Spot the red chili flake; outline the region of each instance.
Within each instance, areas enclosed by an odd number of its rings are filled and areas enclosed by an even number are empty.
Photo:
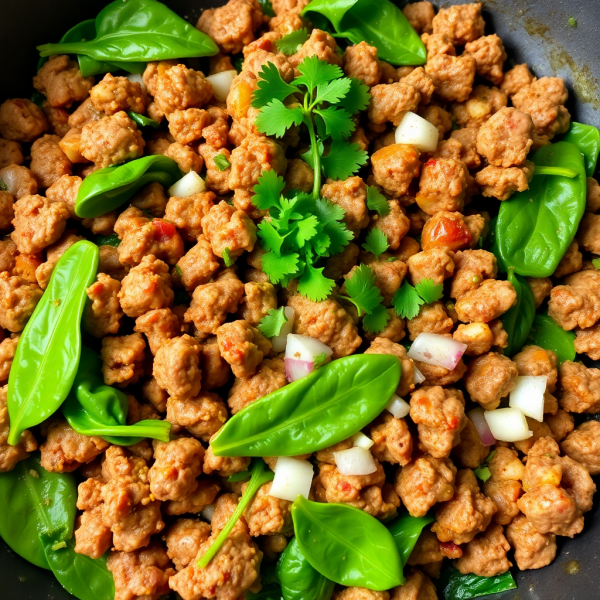
[[[176,229],[174,225],[170,222],[159,219],[155,219],[153,222],[154,228],[154,240],[160,242],[164,242],[168,241],[173,238],[176,233]]]

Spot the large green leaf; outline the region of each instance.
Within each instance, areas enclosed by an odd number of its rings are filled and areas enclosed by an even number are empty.
[[[529,345],[536,345],[556,353],[559,363],[561,363],[567,360],[574,361],[576,357],[576,353],[574,347],[575,333],[571,331],[566,331],[556,324],[552,318],[546,314],[539,314],[534,317],[533,323],[526,342]]]
[[[511,357],[518,353],[524,345],[534,320],[535,314],[535,303],[532,291],[526,279],[514,273],[514,269],[509,268],[508,273],[508,280],[513,286],[517,295],[517,303],[501,317],[503,327],[508,335],[508,344],[505,350],[505,354]]]

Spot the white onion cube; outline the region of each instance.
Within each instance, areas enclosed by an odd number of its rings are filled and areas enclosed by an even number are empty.
[[[333,453],[339,473],[343,475],[353,476],[366,475],[373,473],[378,469],[371,454],[366,448],[356,447]]]
[[[209,522],[211,522],[216,508],[216,503],[212,503],[214,504],[207,505],[201,512],[202,516]]]
[[[284,314],[287,320],[281,328],[279,335],[271,338],[270,339],[274,352],[278,353],[286,351],[287,337],[292,331],[294,320],[294,309],[291,307],[285,307]]]
[[[206,79],[210,82],[213,88],[213,94],[216,100],[220,102],[225,102],[229,93],[233,81],[237,75],[237,70],[228,70],[208,76]]]
[[[362,448],[369,450],[374,444],[373,440],[361,432],[357,432],[352,438],[354,446]]]
[[[543,422],[544,406],[544,394],[546,390],[547,380],[547,376],[518,376],[516,382],[516,386],[510,393],[509,407],[520,409],[525,415],[540,422]]]
[[[312,483],[313,475],[313,467],[311,463],[305,460],[301,460],[288,457],[279,457],[274,470],[275,474],[269,495],[274,497],[292,502],[300,495],[308,499]]]
[[[439,139],[439,131],[433,124],[415,113],[408,111],[398,126],[395,133],[395,142],[398,144],[404,144],[413,146],[423,152],[434,152],[437,147]]]
[[[198,193],[205,192],[206,188],[204,180],[195,171],[191,171],[184,176],[170,187],[168,191],[170,197],[177,197],[181,198],[190,196]]]
[[[410,410],[410,405],[403,399],[396,394],[394,394],[391,399],[386,408],[394,417],[399,419],[405,417],[409,414]]]
[[[146,90],[146,86],[143,80],[142,74],[136,73],[131,73],[126,76],[128,80],[132,82],[133,83],[139,83],[142,87],[143,90]]]
[[[414,376],[413,380],[415,385],[419,384],[425,381],[426,379],[422,372],[418,369],[416,365],[413,365]]]
[[[408,352],[408,356],[413,359],[428,364],[445,368],[452,371],[459,363],[467,347],[467,345],[442,335],[429,333],[420,333],[411,346]]]
[[[533,434],[529,429],[525,416],[518,408],[503,408],[490,411],[486,411],[484,415],[491,432],[493,436],[496,440],[508,442],[514,442],[529,439]]]
[[[314,362],[314,358],[324,353],[326,357],[331,356],[333,352],[331,348],[312,337],[289,333],[287,337],[287,341],[285,357],[297,360]]]

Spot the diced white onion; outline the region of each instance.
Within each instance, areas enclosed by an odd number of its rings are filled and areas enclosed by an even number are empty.
[[[20,179],[18,174],[18,170],[11,168],[5,171],[2,175],[2,179],[6,186],[7,190],[12,196],[16,196],[20,186]]]
[[[289,333],[287,337],[287,341],[285,357],[288,358],[306,361],[310,361],[314,362],[314,358],[324,353],[327,357],[331,356],[333,352],[331,348],[319,341],[311,337],[294,334]]]
[[[311,463],[305,460],[300,460],[288,457],[279,457],[274,470],[275,474],[269,495],[281,499],[287,500],[292,502],[300,495],[308,499],[312,483],[313,475],[313,467]]]
[[[398,144],[404,144],[411,145],[423,152],[434,152],[437,148],[439,137],[439,132],[437,128],[427,120],[416,114],[408,111],[396,129],[395,136],[395,142]]]
[[[354,447],[349,449],[333,453],[339,473],[343,475],[367,475],[375,472],[377,468],[371,453],[367,449],[360,447]]]
[[[540,422],[543,422],[544,406],[544,395],[547,384],[547,376],[518,376],[516,382],[516,386],[510,393],[509,407],[520,409],[525,415]]]
[[[403,399],[396,394],[394,394],[391,399],[386,408],[395,418],[404,418],[409,414],[410,410],[410,405]]]
[[[458,342],[452,339],[438,334],[428,333],[421,333],[413,342],[408,352],[408,356],[414,360],[420,361],[428,364],[445,368],[452,371],[458,364],[467,348],[466,344]]]
[[[280,353],[286,351],[287,337],[292,331],[294,320],[294,309],[291,307],[285,307],[284,312],[287,322],[285,322],[281,328],[279,335],[271,338],[270,339],[274,352]]]
[[[286,378],[290,383],[302,378],[311,373],[314,367],[314,361],[308,361],[286,358],[284,360]]]
[[[490,446],[494,445],[496,441],[488,425],[484,415],[484,408],[478,407],[467,413],[467,417],[472,421],[478,432],[482,443],[486,446]]]
[[[233,81],[237,75],[237,70],[228,70],[208,76],[206,79],[210,82],[213,88],[213,94],[216,100],[220,102],[225,102],[229,93]]]
[[[131,73],[126,76],[128,80],[132,82],[133,83],[140,83],[140,86],[141,84],[143,90],[147,90],[145,84],[143,80],[142,74],[136,73]]]
[[[485,411],[484,416],[492,434],[496,440],[508,442],[514,442],[529,439],[533,434],[529,429],[525,416],[518,408],[503,408],[490,411]]]
[[[182,198],[206,191],[205,181],[194,171],[191,171],[172,185],[168,190],[170,197],[177,197]]]
[[[419,384],[425,381],[425,377],[422,372],[418,369],[416,365],[413,365],[414,377],[414,385]]]
[[[201,511],[202,516],[209,522],[211,522],[215,511],[216,506],[216,502],[212,504],[208,505]]]
[[[357,432],[352,438],[354,446],[362,448],[369,450],[374,444],[373,440],[361,432]]]

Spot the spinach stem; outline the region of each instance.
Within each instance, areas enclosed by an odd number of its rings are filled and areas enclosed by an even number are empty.
[[[215,540],[207,551],[197,563],[198,567],[203,569],[207,566],[217,553],[231,532],[247,506],[248,506],[261,486],[274,478],[274,474],[266,466],[262,459],[258,459],[254,463],[251,469],[252,475],[247,487],[240,500],[234,512]]]

